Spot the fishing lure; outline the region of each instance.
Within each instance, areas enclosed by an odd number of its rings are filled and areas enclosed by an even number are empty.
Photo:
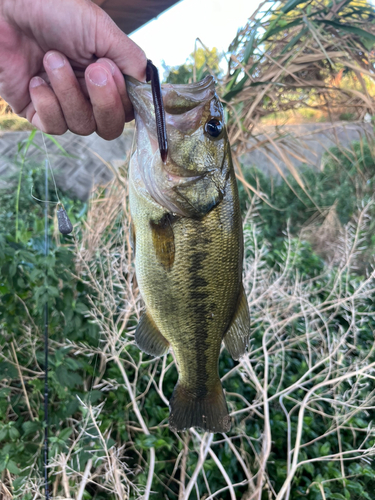
[[[146,75],[146,81],[151,83],[152,94],[155,113],[158,141],[160,153],[163,163],[166,163],[168,152],[168,145],[166,128],[165,113],[158,70],[152,62],[151,60],[147,60]]]

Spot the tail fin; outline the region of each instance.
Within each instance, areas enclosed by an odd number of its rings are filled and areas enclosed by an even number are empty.
[[[170,401],[170,411],[169,426],[171,430],[180,431],[193,427],[197,427],[209,432],[228,432],[230,428],[230,418],[222,386],[219,379],[217,386],[203,398],[195,396],[178,382],[175,388]]]

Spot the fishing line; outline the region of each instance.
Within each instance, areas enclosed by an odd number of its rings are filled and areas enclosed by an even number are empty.
[[[44,453],[43,460],[45,499],[50,500],[50,493],[48,473],[49,447],[48,435],[49,425],[48,405],[49,401],[49,387],[48,383],[49,355],[48,351],[49,345],[49,321],[48,298],[48,270],[47,259],[49,252],[48,229],[48,204],[56,205],[59,232],[65,235],[69,234],[73,231],[73,227],[58,194],[55,178],[51,164],[43,131],[41,132],[45,153],[45,199],[42,200],[33,195],[33,184],[31,187],[30,195],[35,200],[44,204],[44,217],[45,221],[44,236],[45,276],[45,285],[47,297],[44,306],[44,409]],[[167,146],[163,102],[161,97],[160,84],[157,70],[150,61],[148,69],[154,96],[154,103],[156,110],[156,115],[159,115],[158,125],[159,135],[159,141],[162,157],[167,154]],[[57,201],[57,202],[48,200],[48,172],[50,169]],[[99,352],[97,352],[94,367],[89,393],[88,402],[90,406],[92,403],[92,392],[94,387],[95,377],[98,362]],[[101,338],[101,331],[99,337],[98,347],[99,349]],[[134,133],[132,148],[133,150],[135,134]],[[157,90],[154,90],[155,85]]]
[[[49,157],[47,148],[45,140],[45,137],[43,132],[41,132],[45,151],[46,155],[46,159],[47,163],[48,164],[46,168],[48,169],[49,168],[51,172],[51,175],[53,180],[55,191],[55,193],[59,203],[61,203],[60,199],[58,195],[57,188],[53,171]]]
[[[44,134],[42,131],[41,133],[46,156],[45,162],[46,174],[48,178],[48,170],[50,170],[53,181],[56,196],[58,201],[57,202],[49,201],[48,198],[48,192],[46,195],[46,200],[42,200],[38,198],[33,195],[33,184],[31,187],[31,197],[35,200],[42,203],[49,204],[55,204],[56,206],[57,212],[58,228],[61,234],[65,235],[70,234],[73,230],[73,226],[69,218],[64,206],[59,197],[58,193],[55,179],[48,152]]]

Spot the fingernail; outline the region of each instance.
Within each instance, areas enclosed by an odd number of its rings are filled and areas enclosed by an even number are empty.
[[[33,77],[30,81],[30,88],[35,88],[39,86],[44,84],[46,82],[40,77]]]
[[[60,68],[65,65],[65,60],[59,53],[55,52],[51,52],[46,58],[46,62],[48,66],[51,70],[55,70]]]
[[[95,62],[100,63],[104,63],[108,66],[110,70],[112,75],[114,75],[115,71],[115,66],[107,59],[102,59],[100,58]]]
[[[98,65],[93,67],[88,71],[88,77],[90,81],[94,84],[98,86],[105,86],[108,80],[108,75],[107,71],[103,68]]]

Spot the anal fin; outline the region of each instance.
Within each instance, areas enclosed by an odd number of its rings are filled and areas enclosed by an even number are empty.
[[[161,333],[150,315],[146,311],[141,318],[136,329],[135,336],[135,341],[138,347],[147,354],[158,357],[167,353],[169,348],[169,343]]]
[[[250,338],[250,316],[245,292],[242,285],[239,295],[237,307],[227,331],[224,337],[224,343],[226,347],[233,359],[238,360],[241,356],[245,354]]]

